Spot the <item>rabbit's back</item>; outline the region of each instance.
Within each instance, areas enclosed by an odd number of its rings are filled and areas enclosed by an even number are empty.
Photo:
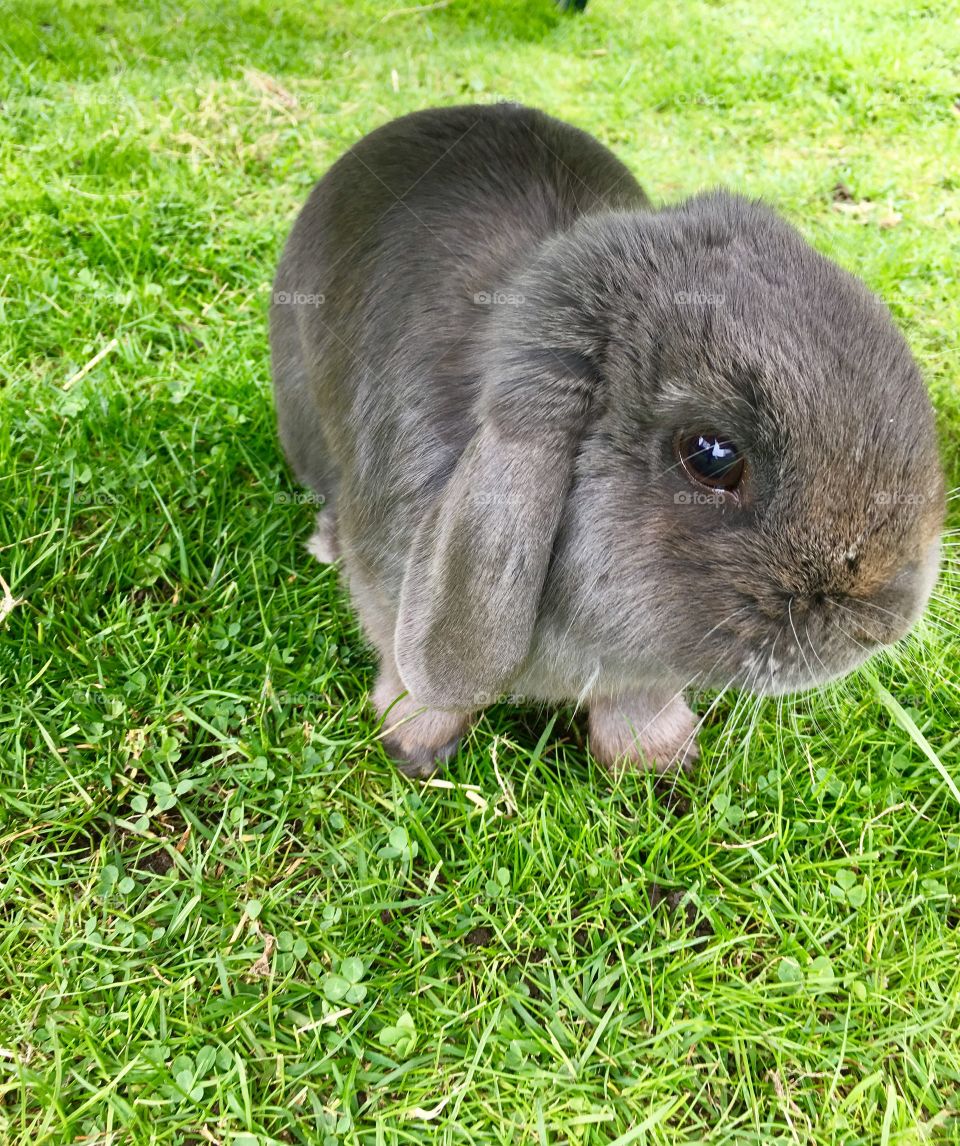
[[[366,563],[396,565],[389,553],[403,549],[425,497],[445,482],[475,428],[472,406],[478,379],[478,339],[502,306],[522,306],[522,300],[504,291],[512,274],[549,235],[567,229],[585,212],[648,205],[628,169],[591,136],[532,109],[502,104],[429,110],[392,121],[359,141],[318,183],[295,224],[277,272],[271,318],[274,381],[281,438],[297,477],[337,503],[338,527]]]

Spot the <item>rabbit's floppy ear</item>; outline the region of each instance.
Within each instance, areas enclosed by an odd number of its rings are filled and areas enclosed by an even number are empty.
[[[413,542],[403,583],[394,652],[403,682],[417,702],[439,708],[470,710],[490,704],[506,687],[527,656],[557,529],[596,381],[592,362],[569,348],[570,328],[564,338],[537,348],[517,346],[493,365],[494,374],[481,391],[480,424],[446,485],[421,522]]]

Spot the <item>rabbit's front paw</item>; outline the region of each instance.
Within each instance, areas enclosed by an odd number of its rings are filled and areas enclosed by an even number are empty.
[[[386,751],[405,775],[412,777],[428,777],[443,763],[455,754],[461,736],[469,726],[470,719],[467,714],[444,711],[419,704],[404,689],[404,685],[391,676],[381,673],[371,700],[378,714],[384,718],[384,727],[380,735]]]
[[[613,699],[597,699],[591,703],[589,715],[590,750],[595,758],[611,770],[652,768],[660,773],[681,767],[688,772],[699,754],[696,738],[696,719],[681,695],[638,693],[630,696]]]
[[[317,513],[315,530],[304,546],[320,563],[326,564],[336,562],[340,555],[337,535],[335,511],[331,508]]]

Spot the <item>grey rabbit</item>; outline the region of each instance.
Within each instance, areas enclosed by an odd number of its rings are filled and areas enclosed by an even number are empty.
[[[592,754],[609,767],[689,767],[697,755],[696,725],[683,690],[735,687],[769,695],[807,689],[849,672],[879,648],[903,637],[922,612],[937,576],[945,497],[931,405],[918,368],[885,307],[860,281],[822,256],[768,206],[718,190],[655,211],[628,169],[596,139],[535,109],[504,104],[424,110],[388,123],[360,140],[320,179],[294,224],[276,274],[270,318],[273,374],[280,440],[296,477],[326,501],[309,547],[322,560],[340,559],[356,610],[381,662],[372,705],[386,718],[385,747],[409,775],[426,775],[451,755],[478,712],[504,695],[587,706]]]

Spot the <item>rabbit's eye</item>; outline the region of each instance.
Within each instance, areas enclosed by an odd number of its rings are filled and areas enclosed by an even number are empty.
[[[713,432],[686,436],[680,440],[678,450],[681,462],[688,475],[695,481],[712,489],[731,491],[737,488],[743,478],[745,462],[736,445]]]

